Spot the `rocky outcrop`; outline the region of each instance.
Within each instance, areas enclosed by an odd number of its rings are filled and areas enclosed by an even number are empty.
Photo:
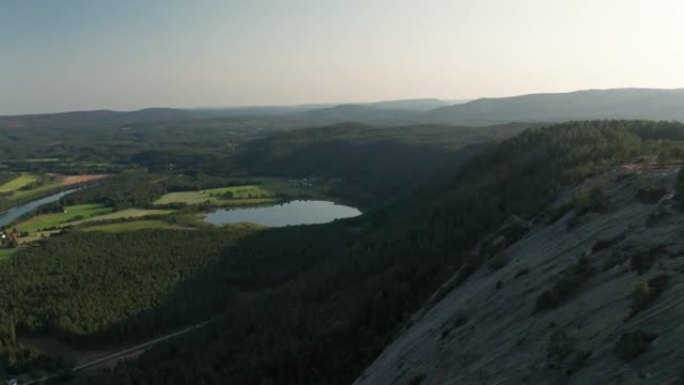
[[[684,214],[672,198],[677,167],[663,168],[632,166],[611,169],[566,192],[554,206],[566,209],[567,213],[537,218],[528,234],[506,249],[495,264],[486,264],[437,303],[420,311],[376,360],[356,381],[354,385],[521,384],[684,384]],[[598,206],[578,207],[577,197],[592,189],[600,189]]]

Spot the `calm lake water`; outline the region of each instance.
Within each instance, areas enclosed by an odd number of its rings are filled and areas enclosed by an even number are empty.
[[[0,227],[5,226],[20,217],[28,213],[45,204],[56,202],[61,198],[77,190],[78,189],[73,189],[64,191],[20,205],[0,214]]]
[[[265,207],[230,209],[221,209],[204,216],[205,221],[218,226],[230,223],[252,223],[272,227],[281,227],[291,225],[318,224],[326,223],[338,219],[354,217],[363,214],[358,209],[325,201],[296,200],[282,204]]]

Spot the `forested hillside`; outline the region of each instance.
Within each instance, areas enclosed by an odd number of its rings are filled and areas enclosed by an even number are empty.
[[[318,230],[350,235],[344,242],[320,255],[324,257],[311,268],[254,301],[226,311],[222,318],[204,330],[152,350],[137,360],[121,367],[115,373],[89,381],[100,384],[178,384],[219,383],[259,384],[350,384],[392,339],[413,313],[451,276],[448,288],[454,288],[496,254],[496,247],[505,247],[524,235],[527,221],[549,212],[549,205],[563,188],[577,183],[608,165],[635,160],[644,155],[668,159],[682,155],[684,128],[681,124],[662,122],[593,121],[571,123],[529,130],[492,148],[452,173],[447,182],[434,181],[440,188],[424,187],[426,192],[345,223],[323,226]],[[494,234],[503,240],[489,246],[473,249],[481,240]],[[281,245],[278,249],[263,248],[264,255],[278,255]],[[289,257],[297,260],[299,254],[293,249]],[[273,230],[268,236],[276,236],[283,230]]]
[[[371,126],[358,123],[350,123],[293,130],[264,128],[259,125],[234,128],[220,120],[182,121],[121,125],[105,125],[101,127],[60,126],[52,127],[0,128],[0,168],[33,172],[47,172],[67,174],[98,173],[116,173],[136,168],[174,174],[246,177],[260,175],[300,178],[321,178],[334,180],[335,194],[366,205],[408,190],[427,175],[425,171],[440,167],[447,162],[456,162],[456,157],[463,159],[476,151],[461,151],[456,155],[457,150],[510,136],[529,126],[524,124],[504,125],[477,129],[444,125]]]
[[[462,127],[430,125],[381,128],[360,124],[350,123],[331,126],[294,130],[246,143],[237,158],[237,163],[249,173],[295,177],[335,178],[339,180],[336,192],[340,195],[354,197],[365,193],[368,200],[395,197],[410,189],[444,166],[454,168],[478,150],[467,148],[511,136],[529,125],[506,125],[476,129]]]

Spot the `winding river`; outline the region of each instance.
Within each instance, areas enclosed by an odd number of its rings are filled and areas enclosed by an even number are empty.
[[[22,216],[30,212],[43,205],[55,202],[78,189],[70,189],[44,197],[15,207],[7,211],[0,213],[0,227],[5,226],[11,223]]]

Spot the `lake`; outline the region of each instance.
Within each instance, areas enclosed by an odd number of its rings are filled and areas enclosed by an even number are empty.
[[[46,197],[39,199],[20,205],[0,214],[0,227],[5,226],[24,215],[43,205],[54,202],[79,189],[72,189],[50,195]]]
[[[290,225],[302,225],[327,223],[339,219],[361,216],[362,212],[355,208],[334,203],[328,201],[296,200],[285,203],[266,207],[227,209],[221,209],[205,215],[204,220],[209,223],[219,226],[231,223],[252,223],[272,227],[282,227]]]

